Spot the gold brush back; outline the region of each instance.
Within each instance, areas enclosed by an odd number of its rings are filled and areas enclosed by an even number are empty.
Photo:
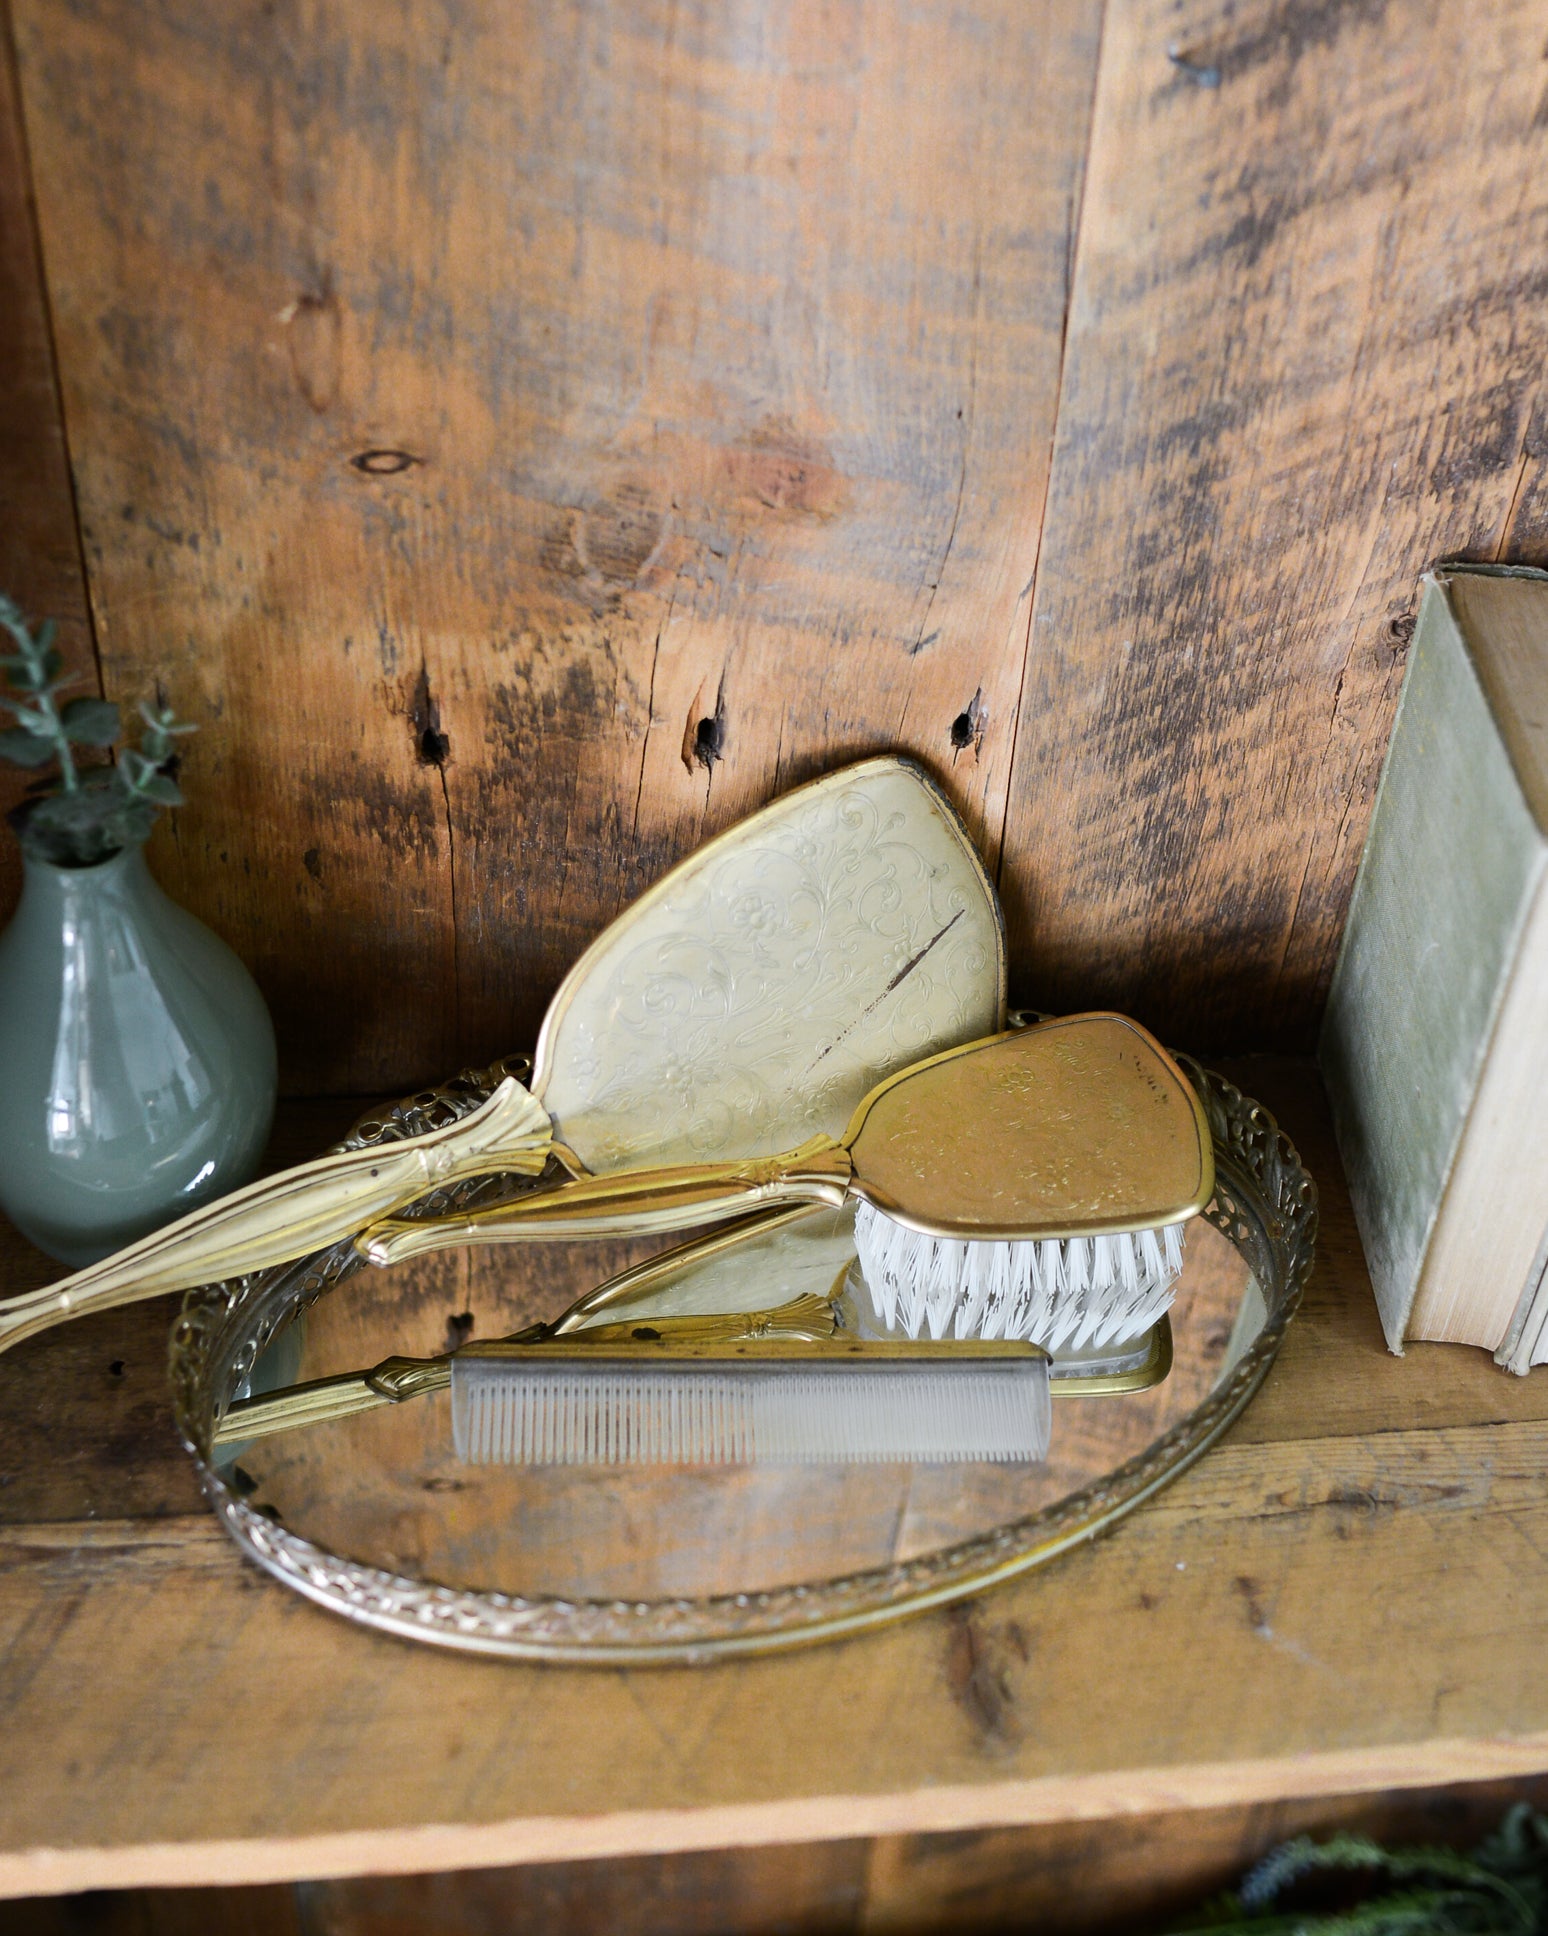
[[[857,1170],[852,1191],[900,1222],[942,1235],[987,1240],[1024,1236],[1034,1229],[1067,1236],[1143,1230],[1179,1221],[1200,1211],[1213,1192],[1214,1172],[1208,1124],[1193,1088],[1148,1032],[1124,1016],[1097,1014],[1062,1019],[944,1052],[884,1084],[862,1103],[845,1136]]]

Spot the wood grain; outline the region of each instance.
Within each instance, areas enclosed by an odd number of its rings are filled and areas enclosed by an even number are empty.
[[[1277,1844],[1303,1833],[1322,1838],[1341,1831],[1373,1835],[1390,1846],[1412,1843],[1470,1848],[1494,1830],[1509,1807],[1524,1798],[1541,1808],[1548,1785],[1539,1780],[1409,1792],[1258,1804],[1198,1811],[1167,1811],[1139,1820],[993,1830],[959,1836],[884,1839],[873,1845],[866,1870],[862,1927],[869,1936],[923,1936],[927,1931],[1036,1931],[1041,1936],[1136,1936],[1200,1923],[1205,1900],[1237,1885],[1251,1866]],[[321,1885],[346,1898],[368,1884]]]
[[[1325,994],[1400,679],[1416,577],[1436,556],[1548,557],[1543,370],[1547,358],[1548,144],[1541,8],[1522,0],[1492,9],[1486,34],[1468,6],[1316,5],[1307,0],[1129,0],[1108,9],[1085,185],[1063,386],[1005,839],[1002,883],[1023,990],[1043,1006],[1130,1005],[1179,1041],[1306,1042]]]
[[[0,4],[0,371],[0,590],[14,598],[34,622],[53,616],[58,625],[57,643],[74,680],[70,696],[101,692],[87,609],[87,595],[65,446],[11,42],[9,8]],[[8,920],[20,890],[20,855],[8,831],[0,832],[0,926]],[[21,801],[32,775],[0,762],[0,817]],[[0,714],[0,727],[12,724],[9,714]]]
[[[215,1925],[235,1936],[419,1936],[427,1929],[479,1936],[743,1936],[924,1936],[924,1932],[1036,1929],[1040,1936],[1092,1936],[1121,1929],[1128,1936],[1174,1927],[1207,1898],[1232,1885],[1269,1849],[1294,1835],[1358,1831],[1397,1845],[1472,1847],[1521,1799],[1542,1808],[1548,1782],[1541,1780],[1163,1813],[1139,1820],[1090,1822],[758,1849],[723,1849],[407,1877],[364,1877],[240,1889],[146,1890],[14,1903],[8,1909],[9,1936],[72,1936],[88,1925],[94,1936],[199,1936]]]
[[[98,0],[70,9],[20,0],[19,36],[83,521],[110,690],[159,676],[205,727],[161,871],[170,889],[237,944],[272,1000],[292,1088],[400,1087],[531,1038],[547,994],[586,939],[671,860],[778,789],[878,746],[914,749],[941,775],[992,852],[999,836],[1054,414],[1074,211],[1097,48],[1098,2],[931,4],[903,15],[807,0],[725,18],[651,0],[618,17],[586,0],[557,8],[244,4],[212,18],[196,0]]]
[[[16,0],[28,143],[0,70],[0,584],[60,621],[71,664],[95,677],[64,434],[67,421],[106,690],[132,700],[154,683],[206,723],[189,761],[190,805],[155,837],[157,872],[256,966],[279,1018],[292,1090],[395,1090],[529,1040],[549,990],[585,939],[676,855],[784,785],[877,745],[913,748],[944,778],[1002,873],[1024,997],[1126,1003],[1186,1043],[1306,1039],[1324,992],[1399,682],[1415,578],[1439,554],[1548,561],[1547,80],[1537,11],[1307,0],[1071,0],[888,12],[791,0],[744,18],[677,8],[246,0],[214,17],[188,0]],[[445,1868],[624,1851],[654,1867],[535,1892],[552,1925],[577,1900],[669,1925],[776,1887],[784,1840],[803,1845],[781,1900],[795,1926],[897,1928],[1055,1914],[1059,1886],[1122,1838],[1153,1885],[1214,1874],[1274,1830],[1372,1806],[1307,1798],[1546,1767],[1544,1389],[1457,1348],[1385,1355],[1312,1076],[1280,1065],[1242,1077],[1279,1107],[1325,1186],[1322,1262],[1274,1377],[1223,1448],[1112,1538],[981,1602],[838,1648],[702,1673],[589,1675],[448,1661],[346,1629],[246,1570],[203,1516],[157,1397],[165,1309],[139,1307],[35,1340],[0,1379],[0,1878],[5,1891]],[[393,1897],[319,1884],[306,1925],[364,1932],[386,1916],[503,1900],[475,1878]],[[451,1258],[429,1287],[436,1316],[473,1308],[479,1267]],[[237,1907],[184,1895],[124,1926],[172,1930]],[[294,1897],[248,1896],[253,1929],[289,1929]],[[44,1280],[8,1248],[5,1288]],[[306,1150],[337,1129],[293,1115]],[[27,191],[34,159],[47,290]]]
[[[1475,1380],[1475,1353],[1436,1350],[1433,1367],[1386,1358],[1357,1251],[1337,1240],[1320,1255],[1310,1310],[1256,1404],[1220,1448],[1110,1536],[989,1596],[856,1641],[721,1668],[595,1673],[458,1660],[353,1629],[262,1579],[202,1515],[11,1522],[0,1538],[0,1885],[18,1895],[114,1884],[197,1884],[372,1872],[411,1873],[679,1849],[944,1834],[1519,1776],[1548,1770],[1548,1695],[1533,1667],[1548,1636],[1548,1512],[1540,1477],[1548,1449],[1548,1400],[1537,1380]],[[1313,1164],[1335,1233],[1349,1217],[1314,1081],[1282,1065],[1256,1081]],[[0,1408],[17,1404],[28,1351],[14,1353]]]
[[[1414,580],[1437,554],[1548,557],[1548,403],[1539,265],[1548,239],[1548,131],[1535,10],[1511,0],[1486,36],[1458,0],[1415,18],[1391,4],[1129,0],[1064,0],[1033,15],[990,0],[896,16],[790,0],[751,23],[687,21],[665,0],[613,17],[587,0],[551,12],[340,1],[231,9],[19,0],[19,33],[53,307],[107,686],[130,697],[156,678],[208,723],[190,765],[192,804],[157,839],[163,877],[256,965],[279,1019],[292,1089],[399,1087],[527,1038],[560,971],[606,918],[701,836],[819,767],[882,744],[910,746],[941,771],[1003,875],[1023,993],[1054,1005],[1113,1000],[1192,1042],[1307,1040],[1325,989],[1401,673]]]

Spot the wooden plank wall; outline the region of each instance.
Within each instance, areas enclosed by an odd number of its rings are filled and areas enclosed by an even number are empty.
[[[1126,1003],[1184,1043],[1306,1042],[1325,990],[1400,675],[1415,577],[1438,553],[1548,557],[1548,69],[1536,0],[1417,7],[1394,0],[930,0],[906,10],[815,0],[742,8],[461,0],[15,0],[16,40],[71,467],[105,689],[130,700],[155,684],[205,724],[188,763],[189,804],[155,842],[160,876],[254,964],[278,1018],[290,1089],[346,1093],[401,1088],[529,1040],[554,982],[589,936],[671,860],[781,787],[876,746],[908,747],[941,774],[1001,872],[1023,1000]],[[5,554],[14,584],[83,626],[71,570],[31,578]],[[58,425],[37,420],[39,500],[67,533],[68,491],[45,473]]]
[[[58,623],[57,642],[76,681],[70,695],[100,693],[62,424],[15,73],[8,36],[0,50],[0,586],[28,612],[53,615]],[[20,855],[14,841],[0,833],[0,923],[7,919],[21,885]],[[0,816],[21,803],[32,775],[0,762]],[[0,31],[7,18],[0,4]]]

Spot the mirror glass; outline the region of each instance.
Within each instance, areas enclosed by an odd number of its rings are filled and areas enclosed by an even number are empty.
[[[1188,1417],[1228,1375],[1266,1322],[1265,1302],[1248,1261],[1254,1243],[1235,1244],[1199,1217],[1190,1224],[1172,1320],[1172,1365],[1164,1379],[1147,1390],[1100,1396],[1080,1392],[1079,1366],[1055,1363],[1052,1444],[1045,1464],[711,1469],[485,1467],[462,1464],[452,1446],[450,1394],[445,1390],[332,1422],[304,1425],[221,1453],[216,1470],[248,1504],[329,1553],[437,1584],[506,1594],[641,1600],[740,1593],[846,1575],[923,1555],[1036,1513],[1099,1481]],[[368,1368],[390,1354],[429,1356],[560,1316],[575,1299],[646,1253],[619,1245],[523,1245],[443,1254],[388,1270],[355,1272],[275,1335],[249,1381],[256,1391]],[[695,1311],[764,1309],[807,1291],[859,1296],[847,1217],[826,1211],[660,1281],[623,1303],[598,1305],[597,1320]]]

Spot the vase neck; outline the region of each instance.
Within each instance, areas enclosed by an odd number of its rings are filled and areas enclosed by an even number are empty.
[[[89,906],[136,901],[155,888],[141,844],[123,849],[103,861],[84,867],[66,867],[24,856],[24,887],[17,919],[40,918],[52,920]]]

